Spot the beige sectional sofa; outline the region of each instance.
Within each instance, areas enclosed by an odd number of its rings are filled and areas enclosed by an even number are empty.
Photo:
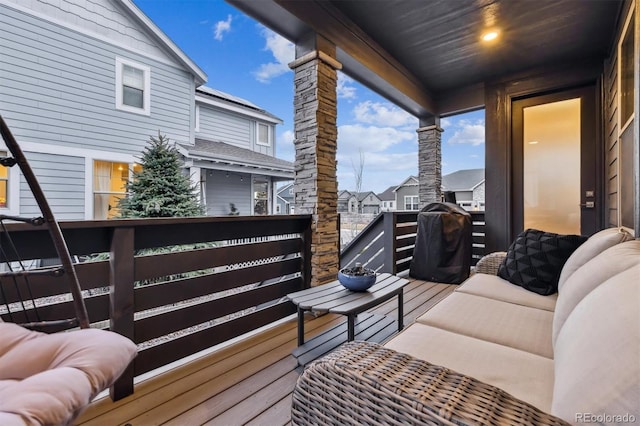
[[[476,273],[451,294],[386,343],[384,347],[452,370],[503,390],[516,398],[569,423],[579,423],[594,420],[610,423],[632,419],[640,423],[640,242],[622,230],[608,229],[592,236],[574,252],[564,265],[560,276],[558,293],[551,296],[542,296],[514,285],[493,274]],[[328,362],[318,361],[305,372],[298,383],[300,390],[307,386],[305,375],[327,374],[328,369],[340,369],[340,375],[368,375],[366,369],[335,360]],[[391,381],[375,385],[389,388],[389,393],[403,396],[391,406],[397,411],[397,404],[405,404],[412,409],[429,405],[429,396],[417,392],[415,399],[405,396],[413,392],[395,388]],[[295,401],[309,392],[294,392],[294,411],[303,410],[304,401]],[[333,392],[355,392],[333,382]],[[307,423],[305,415],[294,415],[294,423]],[[538,423],[534,420],[513,420],[505,423]],[[479,271],[488,272],[486,266],[479,262]],[[335,411],[323,420],[340,416]],[[366,360],[357,360],[358,365],[366,365]],[[496,264],[495,254],[489,263]],[[377,376],[376,381],[386,381]]]

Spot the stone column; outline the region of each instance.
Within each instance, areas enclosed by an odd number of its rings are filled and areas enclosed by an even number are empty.
[[[421,208],[432,202],[440,202],[442,198],[442,172],[441,165],[442,161],[441,148],[441,135],[444,130],[439,125],[439,119],[434,118],[431,124],[425,125],[421,119],[421,127],[417,129],[419,149],[418,153],[419,159],[418,165],[419,173],[419,203]]]
[[[334,59],[335,47],[332,52],[326,53],[320,50],[313,50],[300,56],[289,65],[295,72],[294,81],[295,90],[294,99],[294,141],[296,153],[295,157],[294,202],[296,214],[311,214],[313,218],[312,224],[311,261],[311,285],[315,286],[336,279],[339,268],[339,240],[337,204],[336,154],[337,146],[337,95],[336,91],[337,79],[337,71],[342,65]]]

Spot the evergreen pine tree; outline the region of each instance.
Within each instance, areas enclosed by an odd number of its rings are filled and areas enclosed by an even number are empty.
[[[120,217],[125,218],[156,217],[186,217],[203,215],[203,210],[195,194],[195,190],[188,177],[181,172],[180,158],[177,150],[169,145],[169,139],[159,133],[157,138],[151,136],[148,145],[143,152],[141,160],[142,170],[134,172],[133,179],[126,184],[127,197],[122,198],[119,203]]]

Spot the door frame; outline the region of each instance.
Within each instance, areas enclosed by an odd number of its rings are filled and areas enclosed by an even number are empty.
[[[524,229],[524,163],[523,130],[524,108],[555,102],[577,98],[581,99],[580,119],[581,145],[581,155],[580,164],[581,172],[580,187],[581,221],[581,234],[590,235],[602,228],[604,212],[604,186],[602,180],[602,163],[603,153],[601,147],[597,124],[599,119],[597,96],[597,85],[590,85],[576,88],[512,99],[511,110],[511,199],[512,209],[511,232],[512,238]],[[595,191],[595,196],[587,200],[585,194],[587,189]],[[586,201],[595,201],[595,208],[585,208]],[[589,170],[595,172],[590,174],[583,172]]]

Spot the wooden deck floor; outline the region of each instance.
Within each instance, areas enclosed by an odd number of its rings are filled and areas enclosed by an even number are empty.
[[[108,397],[95,401],[77,421],[82,425],[124,425],[137,426],[160,425],[282,425],[290,423],[291,394],[300,372],[297,360],[291,355],[297,346],[296,318],[292,318],[268,330],[144,381],[136,385],[134,394],[113,404]],[[411,324],[419,316],[451,292],[456,286],[411,280],[404,292],[404,311],[405,325]],[[330,314],[315,318],[310,315],[305,324],[306,339],[316,336],[346,321],[345,317]],[[391,316],[397,316],[397,302],[394,298],[369,312]]]

